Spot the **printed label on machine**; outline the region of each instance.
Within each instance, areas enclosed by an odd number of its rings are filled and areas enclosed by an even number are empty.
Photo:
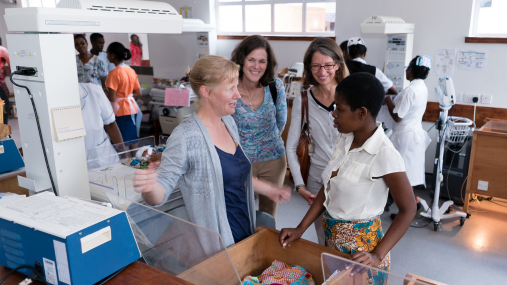
[[[56,285],[58,284],[56,270],[55,262],[54,261],[49,259],[43,258],[44,268],[45,274],[45,278],[48,283]]]

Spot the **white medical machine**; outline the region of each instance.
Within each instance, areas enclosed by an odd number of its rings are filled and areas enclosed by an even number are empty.
[[[373,16],[368,18],[360,25],[362,33],[378,33],[387,35],[387,45],[385,57],[384,72],[387,77],[391,80],[399,93],[411,83],[405,78],[405,66],[407,66],[412,59],[414,32],[414,24],[407,23],[402,19],[397,17]]]
[[[9,8],[5,10],[5,19],[9,32],[25,32],[17,34],[7,34],[11,64],[11,69],[14,81],[19,85],[14,87],[19,119],[21,138],[26,167],[26,178],[18,177],[20,186],[29,189],[31,193],[52,189],[60,196],[71,196],[90,199],[85,145],[82,132],[62,128],[72,126],[65,120],[55,120],[55,110],[67,110],[70,118],[81,117],[80,102],[76,64],[72,33],[91,33],[95,32],[112,33],[142,33],[179,34],[183,31],[184,21],[177,11],[169,4],[162,2],[127,0],[62,0],[53,8],[40,7],[22,8]],[[67,131],[65,140],[58,140],[58,136]],[[54,127],[63,124],[61,128]]]
[[[467,217],[467,213],[460,211],[456,211],[446,214],[450,206],[454,204],[453,200],[446,201],[439,208],[439,201],[441,184],[444,178],[443,171],[443,165],[444,149],[447,142],[454,143],[462,143],[469,134],[470,127],[473,123],[470,119],[458,117],[448,116],[448,112],[454,104],[455,92],[453,82],[451,78],[440,78],[435,88],[436,95],[440,105],[441,110],[439,119],[436,124],[437,134],[437,151],[435,163],[437,166],[434,175],[435,182],[434,187],[434,195],[431,207],[427,205],[426,201],[422,199],[420,201],[424,208],[420,216],[431,218],[434,223],[434,230],[439,231],[440,220],[456,217],[460,217],[460,224],[462,227]]]

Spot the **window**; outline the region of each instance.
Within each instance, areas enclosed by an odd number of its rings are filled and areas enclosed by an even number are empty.
[[[507,0],[476,0],[474,10],[472,26],[472,36],[477,37],[507,37]]]
[[[334,35],[334,31],[336,10],[336,0],[226,0],[217,0],[217,12],[218,34],[223,35],[249,35],[254,33],[265,35],[282,35],[327,36]]]

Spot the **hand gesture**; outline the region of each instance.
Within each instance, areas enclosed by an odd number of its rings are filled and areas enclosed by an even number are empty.
[[[365,252],[356,252],[356,253],[351,254],[350,259],[354,261],[368,266],[376,268],[381,264],[382,260],[378,255],[372,252],[371,253]],[[352,276],[356,274],[362,274],[367,271],[367,269],[363,267],[356,266],[352,269],[351,276]],[[348,266],[347,269],[349,268]]]
[[[151,162],[148,167],[149,168],[143,169],[138,169],[135,173],[135,174],[133,178],[134,190],[139,193],[146,193],[151,192],[159,185],[156,181],[156,173],[154,165]]]
[[[317,195],[318,194],[312,194],[304,187],[300,187],[298,191],[298,192],[308,203],[308,205],[312,205]]]
[[[285,185],[280,188],[273,186],[270,192],[270,194],[268,198],[275,202],[281,203],[281,204],[285,203],[289,201],[291,196],[291,188]]]
[[[290,247],[292,242],[300,238],[301,238],[302,235],[304,231],[298,228],[285,228],[280,231],[279,239],[280,243],[285,250],[286,245]]]

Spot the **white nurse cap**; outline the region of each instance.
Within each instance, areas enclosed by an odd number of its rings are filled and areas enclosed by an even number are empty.
[[[347,48],[353,45],[355,45],[359,44],[364,46],[365,45],[363,40],[361,39],[363,38],[357,37],[353,37],[348,40]]]
[[[416,66],[423,66],[429,68],[427,69],[431,69],[432,62],[432,58],[429,56],[423,55],[425,56],[420,56],[416,61]]]

